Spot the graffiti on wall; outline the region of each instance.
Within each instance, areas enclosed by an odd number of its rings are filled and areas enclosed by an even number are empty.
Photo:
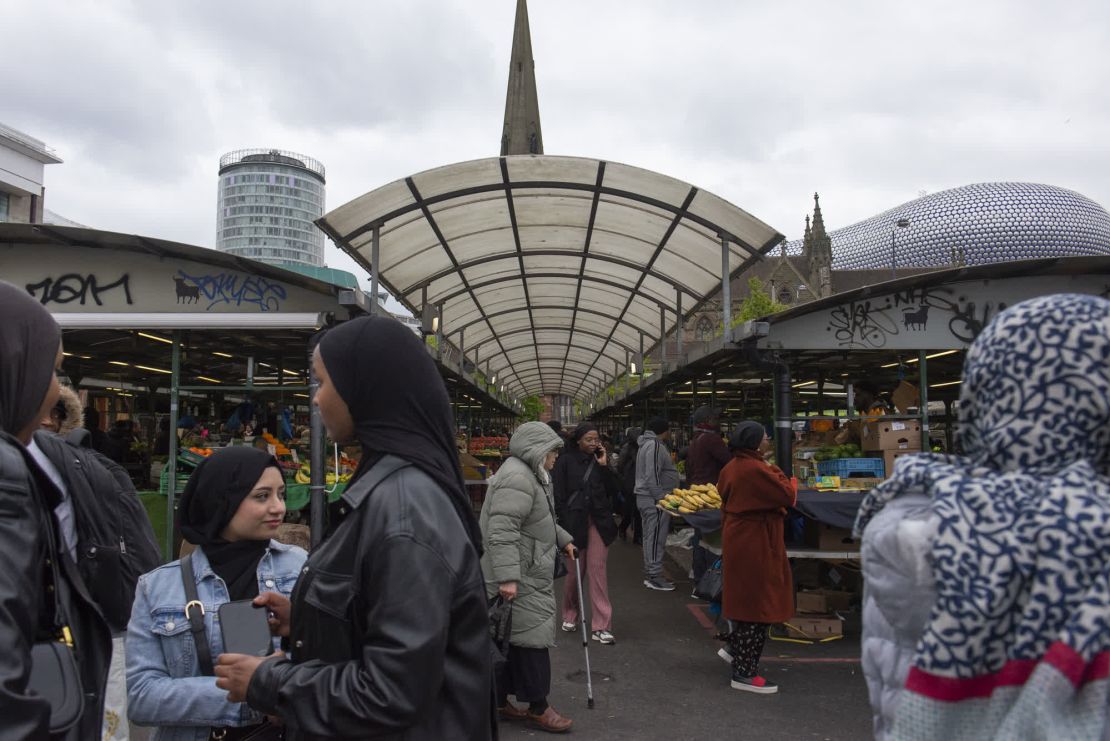
[[[110,283],[101,283],[96,274],[67,273],[56,278],[48,277],[36,283],[28,283],[25,287],[29,294],[39,300],[44,305],[53,304],[64,305],[77,302],[81,307],[92,301],[98,306],[104,305],[103,297],[114,292],[116,297],[122,297],[128,306],[133,304],[130,288],[130,276],[126,273]]]
[[[286,289],[280,284],[259,276],[248,276],[227,272],[222,272],[213,274],[191,275],[180,269],[174,278],[177,303],[198,303],[202,300],[209,302],[204,310],[210,310],[214,307],[222,304],[238,307],[254,305],[261,312],[279,311],[287,295]]]
[[[926,332],[931,317],[934,321],[947,321],[947,328],[953,337],[964,343],[971,343],[983,330],[992,318],[1007,307],[1006,302],[976,301],[965,295],[957,295],[951,287],[913,288],[876,299],[850,302],[832,309],[825,330],[833,333],[838,343],[848,348],[867,349],[882,349],[892,337],[905,333]]]

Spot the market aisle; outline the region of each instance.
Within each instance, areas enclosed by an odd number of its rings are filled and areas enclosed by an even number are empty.
[[[729,667],[715,655],[720,645],[693,614],[704,609],[689,596],[691,586],[687,578],[676,579],[678,588],[671,593],[651,592],[642,586],[640,548],[618,541],[611,548],[609,563],[610,590],[614,611],[613,630],[618,644],[605,647],[591,640],[590,657],[594,674],[595,710],[587,710],[581,638],[558,632],[558,646],[552,650],[553,686],[550,701],[559,712],[574,720],[573,736],[590,739],[807,739],[853,741],[871,738],[871,721],[866,689],[858,661],[858,638],[816,646],[805,646],[769,641],[765,653],[765,675],[782,686],[777,696],[755,696],[729,688]],[[502,724],[502,739],[546,737],[550,735],[514,724]]]

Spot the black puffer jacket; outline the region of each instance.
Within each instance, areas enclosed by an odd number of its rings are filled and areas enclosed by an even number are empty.
[[[600,465],[593,455],[582,452],[576,446],[559,457],[552,472],[555,509],[559,524],[573,536],[576,548],[583,549],[587,547],[589,522],[592,520],[606,546],[610,545],[616,538],[617,530],[612,511],[614,499],[619,490],[619,481],[616,473],[607,466]]]
[[[0,571],[0,736],[4,739],[99,739],[103,712],[103,695],[111,654],[111,639],[109,629],[89,596],[69,554],[52,553],[50,542],[61,543],[52,512],[61,496],[18,441],[8,434],[0,431],[0,557],[4,563]],[[30,668],[31,643],[52,639],[54,620],[53,599],[48,599],[44,586],[53,581],[48,558],[57,559],[61,578],[57,591],[73,635],[85,699],[84,712],[77,726],[65,735],[54,737],[48,733],[49,705],[42,698],[26,694]]]
[[[347,489],[342,498],[338,522],[327,539],[312,552],[293,593],[289,650],[294,658],[263,663],[250,683],[247,700],[253,708],[285,719],[292,739],[359,738],[420,740],[461,739],[486,741],[494,735],[487,609],[478,555],[446,493],[428,475],[397,457],[386,455]]]

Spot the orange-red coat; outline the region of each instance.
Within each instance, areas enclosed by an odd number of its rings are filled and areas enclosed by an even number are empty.
[[[721,472],[718,489],[723,500],[722,549],[722,569],[723,583],[722,612],[725,617],[736,621],[762,623],[776,623],[788,620],[794,615],[793,584],[784,541],[784,519],[787,507],[795,505],[796,495],[790,481],[779,468],[767,464],[757,451],[739,449]]]

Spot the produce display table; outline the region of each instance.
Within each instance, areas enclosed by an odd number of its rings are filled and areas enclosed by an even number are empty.
[[[799,489],[795,509],[805,516],[834,527],[850,529],[854,526],[856,515],[866,492],[859,490],[820,491],[809,489]]]

